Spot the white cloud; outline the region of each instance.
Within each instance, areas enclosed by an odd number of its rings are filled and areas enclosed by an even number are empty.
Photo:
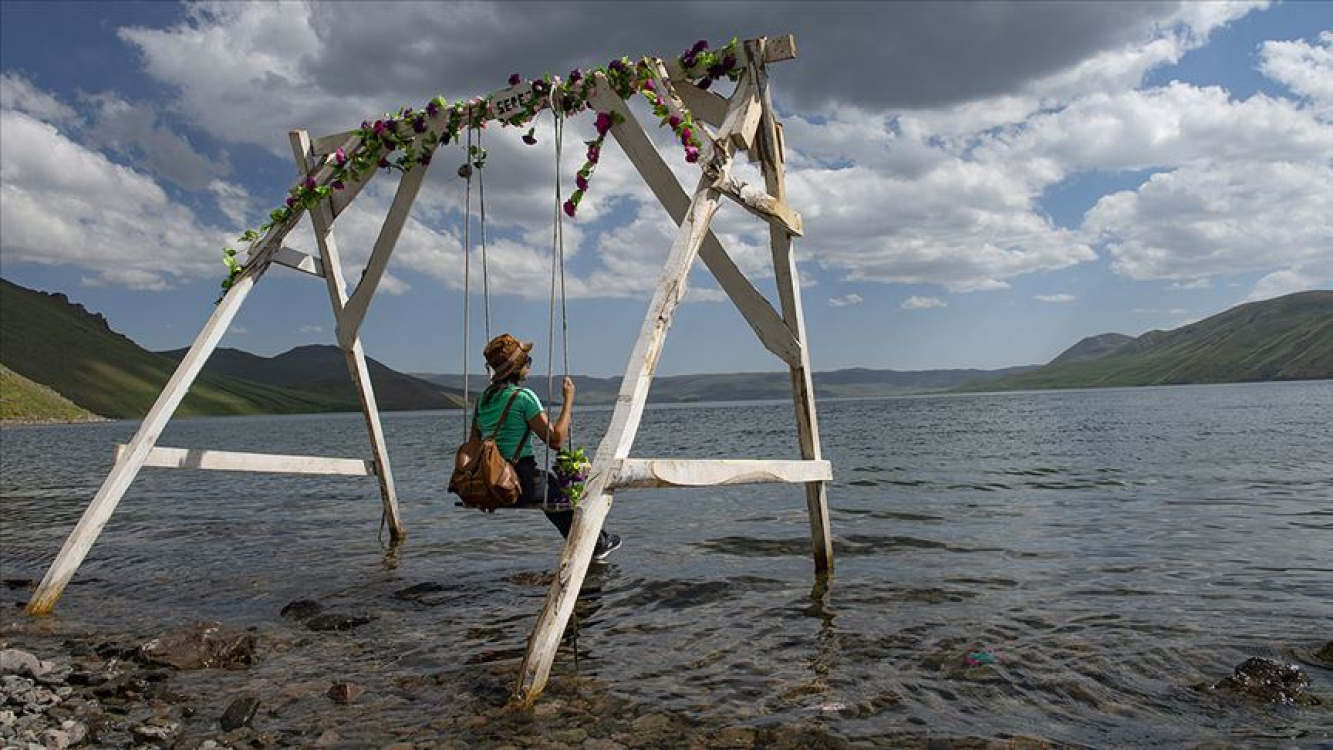
[[[1044,302],[1051,303],[1068,303],[1076,300],[1077,296],[1063,293],[1043,295],[1041,294],[1033,295],[1033,299]]]
[[[299,334],[305,334],[322,333],[323,329],[321,326],[317,325],[306,324],[297,327],[296,332]]]
[[[1326,287],[1333,282],[1333,274],[1320,275],[1308,273],[1297,270],[1284,270],[1268,274],[1258,280],[1250,294],[1242,301],[1249,302],[1265,300],[1297,292]]]
[[[75,143],[55,127],[13,109],[0,111],[0,236],[6,259],[51,264],[74,264],[96,273],[106,283],[145,289],[163,289],[178,279],[222,274],[219,256],[227,234],[202,224],[190,210],[171,201],[161,187],[148,176],[112,162],[104,156]]]
[[[155,106],[132,103],[116,95],[104,93],[87,98],[95,108],[94,121],[87,133],[89,145],[106,149],[122,156],[151,173],[162,177],[188,190],[200,190],[208,187],[215,178],[230,173],[230,166],[225,156],[215,157],[204,154],[186,138],[164,125]]]
[[[1303,41],[1267,41],[1261,46],[1260,55],[1261,59],[1260,70],[1268,77],[1285,85],[1300,96],[1307,98],[1322,115],[1326,116],[1333,112],[1333,31],[1325,30],[1319,36],[1318,43],[1308,44]]]
[[[829,298],[828,301],[829,306],[837,308],[842,307],[858,305],[863,302],[863,298],[859,294],[853,293],[837,297]]]
[[[50,122],[65,123],[67,127],[74,127],[81,121],[74,110],[50,94],[37,88],[23,76],[15,73],[2,73],[0,77],[0,105],[3,109],[26,113],[39,120]]]
[[[900,308],[906,310],[918,310],[936,308],[947,307],[947,302],[935,297],[919,296],[913,296],[909,297],[901,303]]]

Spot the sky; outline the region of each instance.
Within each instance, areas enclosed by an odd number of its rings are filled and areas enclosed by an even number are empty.
[[[113,328],[153,351],[188,347],[211,312],[224,274],[221,249],[279,205],[296,177],[287,132],[299,128],[321,137],[441,94],[452,101],[501,89],[514,71],[527,78],[602,65],[619,55],[675,57],[699,40],[795,35],[799,57],[770,67],[774,104],[785,125],[789,199],[806,231],[795,243],[813,369],[992,368],[1046,362],[1084,336],[1174,328],[1249,301],[1333,285],[1333,2],[475,3],[1,2],[0,18],[0,276],[23,286],[61,293],[108,318]],[[622,373],[675,234],[673,224],[610,139],[577,219],[564,221],[570,370],[603,377]],[[461,150],[439,153],[361,331],[367,354],[402,372],[462,371],[464,237],[472,239],[472,367],[484,339],[477,194],[467,233]],[[557,174],[567,194],[594,125],[588,113],[568,123],[558,171],[549,114],[538,122],[536,147],[522,144],[518,129],[486,128],[486,226],[492,329],[537,341],[538,369],[563,337],[550,338],[550,269]],[[662,374],[781,370],[699,262],[657,368]],[[323,281],[276,265],[263,277],[221,344],[270,357],[300,345],[334,343],[332,314]],[[388,173],[379,175],[334,226],[348,279],[359,278],[397,183]],[[766,224],[732,205],[723,205],[714,226],[727,251],[771,299],[774,287]],[[633,106],[683,185],[695,185],[698,172],[639,102]],[[285,244],[315,254],[310,225],[303,221]]]

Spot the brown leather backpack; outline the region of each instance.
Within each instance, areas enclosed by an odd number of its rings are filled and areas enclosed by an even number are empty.
[[[477,413],[473,419],[473,436],[459,447],[456,453],[455,467],[447,489],[460,497],[464,505],[489,511],[514,505],[522,494],[521,484],[515,466],[501,452],[495,440],[520,390],[514,390],[498,422],[489,437],[477,437]],[[527,438],[526,430],[515,451],[515,458]]]

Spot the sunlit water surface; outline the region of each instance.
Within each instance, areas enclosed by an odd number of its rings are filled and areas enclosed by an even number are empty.
[[[626,491],[618,495],[608,525],[626,539],[623,549],[589,575],[577,612],[577,641],[566,640],[545,699],[572,705],[593,695],[617,712],[589,735],[629,731],[636,716],[661,712],[712,729],[734,726],[818,731],[827,741],[882,744],[934,738],[1039,738],[1062,744],[1139,745],[1215,740],[1240,744],[1333,742],[1333,671],[1310,655],[1333,636],[1333,382],[830,401],[819,406],[824,451],[836,470],[829,491],[837,574],[825,584],[814,577],[802,488],[766,485],[700,490]],[[33,624],[14,607],[31,592],[0,587],[12,641],[53,656],[69,634],[142,640],[177,624],[210,619],[257,630],[261,659],[247,670],[181,673],[178,683],[211,694],[209,711],[246,692],[267,700],[266,726],[374,743],[451,734],[450,717],[496,714],[512,681],[559,550],[558,534],[533,510],[483,514],[458,508],[442,489],[462,427],[457,413],[387,414],[384,420],[409,540],[395,551],[377,541],[381,503],[373,480],[144,469],[60,602],[57,617]],[[111,446],[133,436],[134,422],[4,429],[0,557],[4,578],[39,578],[109,469]],[[796,455],[791,404],[766,402],[654,408],[646,412],[634,451],[637,456],[778,458]],[[349,457],[368,455],[362,418],[350,415],[178,420],[169,425],[161,445]],[[1324,707],[1267,706],[1194,690],[1252,655],[1302,663]],[[285,603],[313,598],[336,610],[375,618],[351,633],[312,633],[278,615]],[[589,408],[578,413],[575,441],[594,449],[611,413]],[[335,679],[363,684],[367,696],[352,706],[334,706],[321,691]],[[418,603],[393,593],[427,581],[444,588]],[[507,730],[538,734],[564,726],[556,716]],[[983,651],[994,664],[969,665]]]

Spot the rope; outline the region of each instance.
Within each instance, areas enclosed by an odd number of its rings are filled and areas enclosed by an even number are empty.
[[[551,263],[551,280],[548,311],[548,358],[547,387],[548,403],[554,403],[555,319],[555,301],[558,253],[557,249],[560,236],[562,205],[560,170],[561,164],[563,129],[562,120],[554,105],[551,109],[553,118],[553,138],[555,146],[555,193]],[[551,466],[550,446],[548,441],[545,450],[545,466],[548,477]]]
[[[470,298],[470,247],[472,163],[471,149],[474,130],[469,129],[465,149],[465,169],[461,170],[466,181],[465,196],[464,269],[463,318],[463,384],[462,389],[464,404],[464,441],[469,440],[471,426],[467,416],[469,404]]]
[[[491,341],[491,310],[489,290],[489,278],[487,258],[487,230],[486,207],[484,187],[484,176],[485,168],[478,171],[477,177],[479,193],[482,269],[483,279],[485,332],[487,341]],[[476,131],[477,146],[479,150],[483,150],[481,129]],[[469,150],[469,160],[471,160],[470,148]]]

